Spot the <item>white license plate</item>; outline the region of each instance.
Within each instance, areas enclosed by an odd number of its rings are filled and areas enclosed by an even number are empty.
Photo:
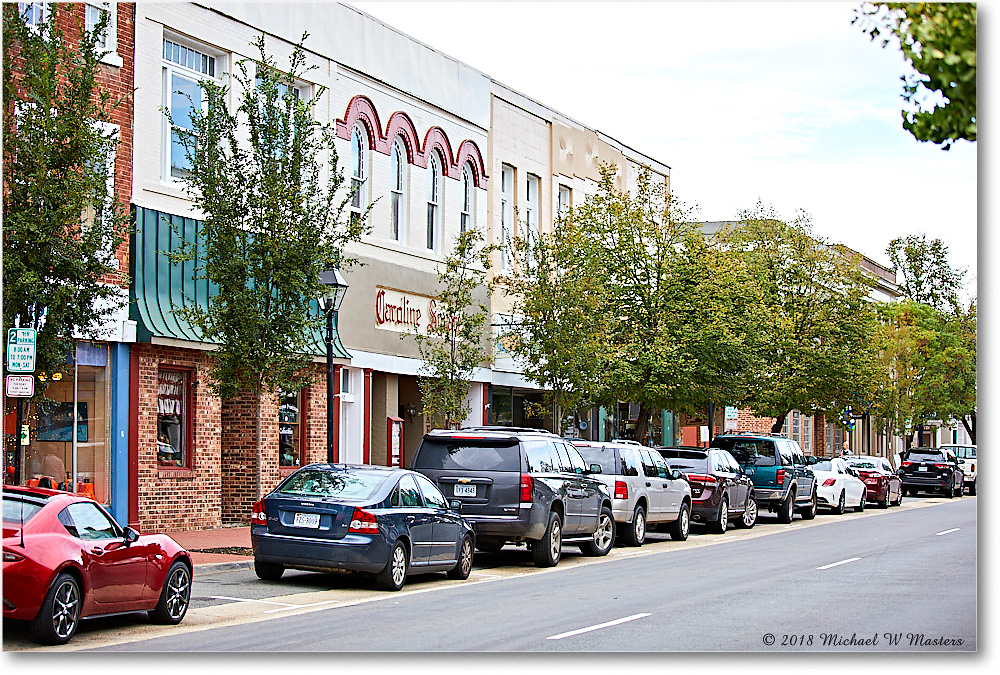
[[[918,469],[919,471],[924,472],[929,471],[929,468],[925,466],[922,466],[918,467]]]
[[[293,522],[293,526],[297,527],[312,528],[318,528],[320,521],[320,514],[300,513],[296,513]]]
[[[475,497],[477,490],[475,485],[454,485],[454,496],[458,497],[462,496],[467,497]]]

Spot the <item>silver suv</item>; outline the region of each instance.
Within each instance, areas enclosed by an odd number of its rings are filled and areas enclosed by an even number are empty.
[[[600,465],[601,473],[594,476],[604,482],[612,493],[612,511],[624,544],[631,546],[641,546],[645,538],[647,525],[667,525],[672,539],[683,541],[688,538],[691,512],[691,493],[689,484],[678,470],[671,469],[659,453],[637,444],[616,442],[576,441],[572,442],[589,465]]]

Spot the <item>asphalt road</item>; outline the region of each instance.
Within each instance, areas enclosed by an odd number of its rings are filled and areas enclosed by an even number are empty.
[[[287,572],[280,582],[263,583],[247,570],[196,577],[192,607],[182,625],[163,629],[126,616],[85,622],[72,643],[62,648],[125,651],[328,651],[365,651],[512,651],[535,652],[592,651],[834,651],[975,651],[977,642],[976,499],[906,498],[902,507],[841,516],[821,514],[816,520],[780,525],[765,513],[755,529],[710,536],[695,530],[688,542],[673,542],[661,534],[642,548],[616,548],[606,559],[585,558],[567,546],[558,568],[535,570],[524,550],[509,547],[499,554],[476,556],[476,568],[468,582],[452,582],[439,574],[411,579],[401,593],[380,593],[362,576]],[[20,648],[18,635],[9,636],[5,623],[4,650]]]

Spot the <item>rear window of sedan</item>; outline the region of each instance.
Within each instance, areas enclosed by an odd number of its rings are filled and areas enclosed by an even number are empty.
[[[277,492],[284,495],[311,497],[330,497],[349,500],[364,500],[370,498],[390,474],[383,472],[347,471],[329,471],[306,469],[292,474],[278,487]]]
[[[520,447],[517,440],[492,441],[484,439],[480,441],[473,439],[439,439],[429,440],[425,438],[414,460],[412,469],[445,470],[505,471],[516,472],[521,471]]]
[[[935,451],[914,451],[909,453],[907,459],[910,461],[927,461],[938,462],[945,461],[944,453]]]
[[[746,439],[718,438],[712,441],[712,446],[721,448],[730,452],[740,464],[748,464],[762,467],[776,465],[775,454],[775,445],[773,441],[762,439]]]
[[[670,458],[667,460],[670,467],[681,471],[690,470],[704,472],[708,472],[708,458],[702,459],[679,457],[677,458]]]

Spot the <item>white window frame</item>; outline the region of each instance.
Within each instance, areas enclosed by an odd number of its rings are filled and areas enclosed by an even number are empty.
[[[122,67],[123,59],[117,54],[117,17],[118,11],[117,2],[86,2],[84,10],[86,27],[96,25],[96,20],[92,23],[88,15],[90,9],[107,10],[109,14],[109,18],[104,37],[104,44],[100,46],[106,51],[101,58],[100,62],[116,67]],[[99,14],[95,18],[99,20]]]
[[[460,231],[462,233],[475,228],[475,193],[472,168],[470,163],[466,163],[463,168],[462,175],[463,200],[460,216]]]
[[[528,173],[526,177],[525,208],[525,243],[527,247],[526,263],[529,268],[534,268],[536,264],[533,248],[537,243],[539,235],[539,226],[538,215],[540,207],[540,197],[539,193],[541,182],[540,177],[534,174]]]
[[[441,245],[441,211],[443,202],[442,195],[442,168],[443,164],[437,152],[432,150],[428,163],[427,224],[427,250],[438,252]]]
[[[40,27],[47,22],[49,13],[49,2],[28,2],[26,3],[18,2],[18,13],[26,19],[27,26],[32,30],[40,30]],[[40,11],[36,21],[34,11],[31,12],[30,21],[26,14],[29,8],[33,10],[36,8]]]
[[[564,184],[559,184],[558,189],[557,217],[564,216],[567,214],[571,206],[572,194],[572,189]]]
[[[367,130],[363,124],[358,121],[352,129],[350,145],[351,173],[351,189],[355,190],[350,205],[352,217],[360,218],[368,204],[369,178],[369,142]]]
[[[389,236],[393,241],[406,242],[406,222],[407,206],[406,191],[408,164],[406,150],[401,137],[397,137],[393,142],[390,152],[390,169],[392,169],[392,163],[396,162],[395,171],[391,171],[390,231]]]
[[[164,31],[161,43],[162,88],[161,99],[164,108],[171,109],[170,104],[172,93],[171,84],[174,76],[183,77],[196,83],[202,80],[220,81],[218,75],[224,67],[221,53],[203,44]],[[215,74],[204,73],[163,57],[163,42],[168,42],[199,53],[214,60],[211,67]],[[172,129],[170,121],[163,114],[161,148],[161,182],[168,185],[179,186],[183,184],[182,178],[171,176],[171,163]],[[206,110],[206,99],[202,90],[202,110]]]
[[[516,174],[514,167],[507,164],[502,164],[501,171],[501,199],[499,244],[501,248],[501,270],[508,270],[511,265],[509,245],[512,234],[511,230],[514,223],[513,209],[514,205],[514,189]]]

